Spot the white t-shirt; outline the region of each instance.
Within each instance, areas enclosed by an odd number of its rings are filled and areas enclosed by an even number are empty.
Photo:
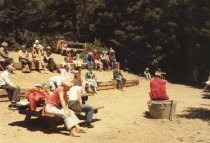
[[[82,87],[80,86],[74,86],[70,88],[68,94],[68,98],[69,102],[71,100],[78,100],[78,93],[82,92]]]

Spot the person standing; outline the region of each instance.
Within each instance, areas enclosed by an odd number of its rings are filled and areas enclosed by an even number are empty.
[[[115,68],[113,70],[113,80],[114,78],[117,82],[117,85],[120,90],[123,90],[124,85],[126,80],[123,76],[119,68],[119,64],[115,65]]]
[[[4,89],[8,92],[7,93],[9,100],[12,103],[9,106],[9,108],[16,108],[16,103],[20,101],[20,87],[16,85],[11,81],[10,76],[10,72],[11,74],[14,70],[14,68],[10,65],[9,64],[6,68],[6,70],[1,73],[0,78],[0,89]]]

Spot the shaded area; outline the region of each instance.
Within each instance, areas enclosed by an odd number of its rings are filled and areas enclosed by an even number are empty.
[[[56,128],[52,127],[48,121],[44,119],[39,118],[35,118],[28,121],[29,122],[21,121],[16,121],[8,124],[8,125],[13,126],[17,126],[21,127],[26,128],[30,131],[41,131],[48,134],[54,133],[58,133],[66,135],[68,135],[68,131],[67,133],[65,126],[59,126],[59,127],[57,126]],[[58,122],[57,121],[56,125],[62,124]]]
[[[144,113],[144,117],[149,119],[153,119],[150,114],[149,111],[145,111]]]
[[[195,108],[192,107],[188,108],[186,111],[185,109],[183,114],[182,114],[176,115],[181,118],[194,119],[200,119],[204,121],[210,122],[210,110],[206,108]]]

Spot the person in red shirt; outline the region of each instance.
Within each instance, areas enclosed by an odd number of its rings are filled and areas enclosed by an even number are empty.
[[[163,75],[162,77],[161,73],[157,73],[156,71],[154,79],[150,81],[150,93],[149,93],[151,100],[168,100],[169,98],[166,92],[166,81],[162,79]]]
[[[69,134],[74,137],[78,137],[81,136],[77,133],[84,132],[85,132],[84,128],[83,128],[78,125],[79,121],[79,120],[75,114],[72,110],[68,109],[68,105],[67,104],[68,102],[67,97],[67,93],[66,93],[73,85],[72,80],[71,82],[68,78],[67,80],[63,81],[61,85],[56,88],[49,99],[45,107],[45,112],[51,114],[53,114],[60,117],[64,119],[64,124],[65,122],[66,127],[69,131]]]

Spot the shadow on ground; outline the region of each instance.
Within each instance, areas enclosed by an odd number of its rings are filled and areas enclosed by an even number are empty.
[[[40,118],[33,118],[35,119],[30,119],[30,121],[28,122],[20,121],[16,121],[8,124],[8,125],[13,126],[17,126],[21,127],[26,128],[30,131],[41,131],[48,134],[55,133],[63,134],[68,135],[68,131],[67,133],[66,129],[64,125],[60,125],[63,123],[56,123],[57,127],[52,127],[48,121]]]
[[[192,107],[188,108],[186,111],[185,109],[183,114],[176,115],[181,118],[194,119],[200,119],[204,121],[206,121],[210,123],[210,110],[206,108],[194,108]]]

